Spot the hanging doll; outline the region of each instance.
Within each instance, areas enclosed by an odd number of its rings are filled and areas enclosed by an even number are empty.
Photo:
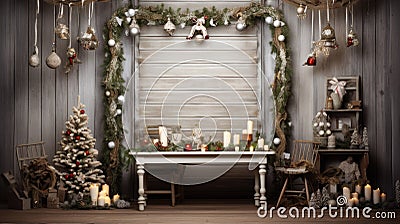
[[[190,33],[187,37],[186,39],[191,39],[194,37],[198,37],[196,36],[200,35],[205,39],[209,39],[209,35],[207,33],[206,27],[204,26],[205,22],[205,18],[203,17],[199,18],[199,19],[195,17],[193,20],[195,23],[192,28]]]
[[[80,63],[82,62],[78,59],[77,54],[74,48],[68,48],[67,50],[67,54],[68,60],[65,67],[66,69],[65,73],[68,74],[71,70],[72,66],[73,68],[74,63]]]

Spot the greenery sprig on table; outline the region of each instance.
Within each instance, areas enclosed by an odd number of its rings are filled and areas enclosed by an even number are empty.
[[[265,6],[260,3],[253,3],[242,7],[218,9],[214,7],[195,10],[188,9],[184,10],[180,8],[176,9],[163,7],[165,5],[141,6],[135,8],[131,6],[125,6],[116,10],[106,24],[104,30],[105,53],[104,68],[104,78],[103,83],[106,95],[105,102],[105,120],[104,129],[105,131],[102,162],[107,176],[106,182],[110,185],[110,190],[112,194],[118,192],[120,182],[122,174],[123,161],[128,152],[122,143],[123,139],[123,128],[121,115],[121,111],[124,100],[125,88],[125,82],[122,77],[123,67],[122,62],[125,60],[123,54],[123,47],[121,41],[122,33],[129,34],[129,27],[135,21],[139,26],[150,25],[164,25],[170,19],[173,23],[178,24],[182,27],[188,25],[192,25],[192,18],[196,17],[199,18],[204,17],[206,21],[205,26],[210,27],[234,24],[238,23],[239,18],[244,21],[245,27],[256,25],[261,20],[265,21],[271,31],[272,39],[271,44],[271,54],[275,56],[274,80],[272,84],[272,89],[276,106],[275,117],[275,138],[280,138],[280,143],[275,149],[278,155],[282,153],[286,147],[286,139],[289,134],[289,120],[286,106],[291,93],[291,78],[292,72],[290,64],[290,53],[287,46],[289,30],[287,25],[284,21],[284,17],[282,12],[270,6]]]

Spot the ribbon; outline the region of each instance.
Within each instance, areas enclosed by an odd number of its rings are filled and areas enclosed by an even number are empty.
[[[338,81],[338,79],[334,77],[333,79],[328,82],[332,85],[331,86],[330,88],[336,93],[337,93],[341,101],[343,100],[343,97],[346,93],[345,87],[346,83],[345,81]]]

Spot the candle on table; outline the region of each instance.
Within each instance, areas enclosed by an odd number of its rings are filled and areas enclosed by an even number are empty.
[[[361,186],[362,185],[357,184],[355,187],[355,192],[358,192],[356,193],[361,194],[362,189]]]
[[[91,202],[92,200],[92,205],[97,205],[97,201],[99,190],[99,186],[96,184],[91,184],[89,188],[90,192]]]
[[[367,201],[371,201],[371,196],[372,190],[371,192],[371,187],[368,183],[364,188],[364,193],[366,202]]]
[[[247,123],[247,134],[253,134],[253,121],[249,120]]]
[[[343,196],[345,196],[349,202],[350,198],[351,200],[350,193],[350,189],[347,187],[343,187]]]
[[[231,137],[231,133],[227,131],[224,131],[223,136],[223,147],[226,148],[229,146]]]
[[[252,152],[254,151],[254,147],[252,146],[250,146],[249,151]]]
[[[234,134],[233,142],[235,146],[240,145],[240,135],[238,134]]]
[[[380,201],[380,189],[378,188],[374,190],[373,191],[373,204],[378,204]]]
[[[257,142],[257,148],[262,150],[264,146],[264,139],[261,137],[260,137]]]
[[[248,137],[247,129],[243,129],[242,132],[242,141],[247,141],[247,135]]]
[[[102,191],[106,192],[105,193],[104,197],[105,196],[108,196],[109,194],[109,185],[105,184],[103,185],[102,186]]]
[[[164,126],[159,126],[159,133],[160,141],[163,147],[167,147],[168,145],[168,137],[167,128]]]
[[[239,152],[239,148],[240,150],[239,146],[235,146],[235,152]]]
[[[120,196],[117,194],[113,196],[113,202],[115,203],[119,200]]]
[[[381,203],[384,203],[386,200],[386,194],[385,193],[381,193],[380,197],[381,201]]]
[[[264,145],[264,149],[265,151],[269,151],[269,145]]]

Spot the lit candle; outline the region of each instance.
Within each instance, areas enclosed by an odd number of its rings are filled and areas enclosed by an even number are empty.
[[[105,204],[105,196],[99,196],[97,204],[99,205],[97,206],[104,206]]]
[[[371,187],[368,183],[364,188],[364,193],[366,202],[367,201],[371,201],[371,196],[372,190],[371,192]]]
[[[358,200],[358,194],[359,193],[355,192],[353,193],[352,194],[352,198],[357,198]]]
[[[231,133],[227,131],[224,131],[223,136],[223,147],[226,148],[229,146],[231,137]]]
[[[269,145],[264,145],[264,149],[265,151],[269,151]]]
[[[261,137],[260,137],[257,142],[257,148],[262,150],[264,146],[264,139]]]
[[[384,203],[386,200],[386,194],[385,193],[381,193],[380,198],[381,196],[381,203]]]
[[[253,121],[249,120],[247,123],[247,134],[253,134]]]
[[[90,192],[91,202],[92,200],[92,205],[97,205],[97,201],[99,190],[99,188],[97,184],[91,184],[89,188]]]
[[[359,205],[359,199],[357,198],[353,198],[354,205],[357,206]]]
[[[375,190],[373,190],[373,204],[379,204],[380,200],[380,189],[378,188]]]
[[[359,194],[361,194],[362,189],[361,186],[362,185],[357,184],[355,187],[355,191]]]
[[[235,146],[240,145],[240,135],[239,134],[235,134],[233,139],[234,143]]]
[[[353,207],[354,203],[354,198],[352,198],[348,200],[348,205],[347,203],[348,207]]]
[[[347,187],[343,187],[343,196],[345,196],[349,202],[350,198],[351,200],[350,195],[350,189]]]
[[[121,197],[117,194],[113,196],[113,202],[116,203],[120,198]]]
[[[105,196],[107,197],[104,197],[104,203],[109,206],[111,205],[111,200],[109,196]]]
[[[108,196],[109,194],[109,185],[105,184],[103,185],[102,186],[102,191],[106,192],[105,193],[105,196]]]
[[[164,126],[159,126],[159,133],[160,141],[163,147],[167,147],[168,145],[168,137],[167,128]]]

